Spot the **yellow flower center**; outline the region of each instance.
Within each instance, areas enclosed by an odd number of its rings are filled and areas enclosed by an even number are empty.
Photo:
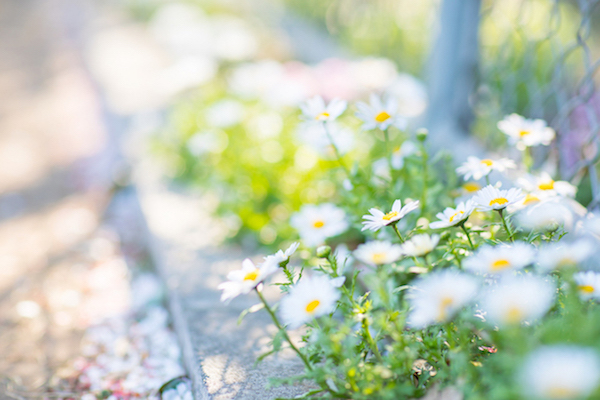
[[[459,211],[454,214],[449,218],[449,222],[453,222],[453,221],[456,217],[460,215],[461,217],[464,213],[464,211]]]
[[[379,123],[381,123],[391,118],[391,115],[386,112],[387,111],[382,111],[375,116],[375,120]]]
[[[552,399],[561,399],[574,398],[579,396],[581,394],[577,391],[569,388],[555,386],[549,388],[545,392],[545,397]]]
[[[244,282],[245,281],[249,280],[252,281],[256,280],[259,274],[259,269],[257,268],[252,271],[246,274],[244,278]]]
[[[313,313],[320,304],[320,301],[318,300],[313,300],[307,304],[305,310],[309,313]]]
[[[313,227],[317,229],[318,229],[322,228],[325,224],[324,221],[320,220],[318,220],[313,222]]]
[[[315,117],[316,120],[321,121],[326,119],[330,117],[330,114],[327,112],[323,112],[319,114]]]
[[[540,201],[540,199],[536,196],[529,194],[525,197],[525,198],[523,202],[524,205],[528,205],[536,203]]]
[[[594,292],[595,290],[593,286],[589,285],[579,285],[578,288],[581,292],[588,294],[590,294]]]
[[[386,214],[381,218],[384,220],[389,221],[393,218],[397,216],[398,216],[399,213],[396,211],[392,211]]]
[[[448,315],[448,310],[454,302],[454,299],[448,296],[442,298],[439,304],[439,308],[438,321],[442,321],[446,319]]]
[[[557,264],[558,267],[564,267],[575,266],[577,265],[577,261],[574,258],[567,256],[563,257],[562,257]]]
[[[510,324],[512,324],[520,322],[523,318],[523,314],[521,310],[517,307],[513,306],[508,309],[506,315],[506,322]]]
[[[375,253],[373,254],[372,255],[372,261],[376,264],[381,264],[385,263],[386,258],[386,254],[384,253]]]
[[[481,163],[482,164],[483,164],[489,167],[492,166],[493,162],[491,159],[484,159],[480,161]]]
[[[498,259],[491,264],[491,270],[494,271],[498,271],[503,270],[510,267],[511,264],[510,261],[509,261],[505,259]]]
[[[466,183],[462,186],[464,190],[465,190],[468,192],[475,192],[481,189],[481,186],[478,184],[474,182],[469,182],[467,183]]]
[[[492,199],[489,204],[489,206],[492,206],[496,204],[499,205],[503,205],[509,202],[508,201],[506,198],[499,197],[501,198]]]
[[[523,137],[530,134],[532,132],[528,131],[522,130],[524,131],[520,131],[519,134],[520,137]]]
[[[539,184],[538,187],[541,190],[553,190],[554,188],[554,183],[556,183],[552,180],[545,182]]]

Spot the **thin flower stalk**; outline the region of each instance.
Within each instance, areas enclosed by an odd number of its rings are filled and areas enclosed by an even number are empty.
[[[256,287],[255,290],[262,303],[264,304],[264,308],[266,309],[278,330],[281,331],[285,339],[293,350],[296,352],[301,359],[308,370],[312,371],[313,369],[310,363],[306,357],[292,341],[284,327],[280,323],[276,315],[260,291]]]
[[[394,230],[400,241],[400,243],[404,243],[404,240],[397,226],[397,224],[392,224],[392,226]]]
[[[505,210],[501,209],[499,210],[497,210],[501,218],[503,225],[504,228],[507,234],[508,238],[511,242],[514,242],[513,234],[514,236],[514,234],[510,228],[505,216],[503,212]]]
[[[365,338],[371,350],[379,362],[383,364],[384,360],[379,350],[377,345],[372,336],[370,332],[368,318],[364,318],[362,322],[362,325],[364,333]]]
[[[474,252],[475,248],[474,245],[470,236],[469,230],[466,228],[464,222],[463,223],[459,225],[464,232],[467,238],[470,245],[471,250],[473,250]]]

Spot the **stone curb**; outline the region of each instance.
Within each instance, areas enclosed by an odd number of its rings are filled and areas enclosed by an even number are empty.
[[[197,366],[194,357],[192,340],[187,322],[182,311],[182,302],[178,294],[174,291],[166,289],[166,295],[167,305],[173,326],[178,338],[182,353],[182,360],[185,368],[192,382],[194,399],[199,400],[211,399],[204,385],[199,383],[205,382],[201,370]],[[159,239],[154,236],[149,228],[141,206],[138,191],[133,187],[128,195],[132,197],[132,207],[131,211],[138,214],[142,226],[144,230],[141,234],[149,252],[155,269],[162,281],[167,283],[167,272],[165,266],[165,256],[159,249]]]
[[[202,198],[178,193],[163,188],[141,185],[131,194],[136,197],[140,216],[145,219],[146,230],[142,233],[145,237],[156,269],[167,286],[168,307],[181,345],[184,364],[193,383],[194,398],[198,400],[259,399],[291,398],[306,392],[311,387],[304,385],[289,387],[268,387],[270,377],[282,378],[302,373],[303,366],[291,351],[285,350],[275,356],[270,356],[255,367],[256,358],[269,349],[269,342],[276,329],[265,312],[246,315],[242,323],[237,325],[240,312],[259,302],[251,294],[237,298],[227,305],[220,302],[220,291],[215,287],[224,280],[228,270],[239,269],[244,254],[239,249],[229,246],[214,244],[219,235],[200,222],[205,217],[207,224],[213,223],[209,216],[194,213],[193,208],[202,209]],[[173,212],[174,207],[183,215],[189,212],[189,217],[178,221],[182,226],[160,227],[161,219]],[[270,288],[265,291],[266,296],[272,300],[279,299],[276,288]]]

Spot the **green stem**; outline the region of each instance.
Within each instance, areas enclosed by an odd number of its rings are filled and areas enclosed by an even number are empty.
[[[404,243],[404,240],[397,227],[397,224],[395,223],[393,223],[392,226],[398,237],[401,243]]]
[[[499,209],[501,210],[498,210],[500,216],[505,230],[508,236],[508,239],[512,242],[514,242],[513,234],[508,225],[505,217],[503,213],[504,209]]]
[[[489,177],[489,174],[485,176],[486,181],[487,185],[491,185]]]
[[[522,160],[527,172],[530,172],[533,165],[533,158],[531,154],[530,149],[531,148],[527,147],[523,150],[523,155]]]
[[[383,364],[384,360],[375,342],[370,333],[368,319],[369,318],[365,317],[362,322],[365,338],[367,341],[371,350],[374,354],[379,362]]]
[[[422,178],[423,184],[423,189],[421,199],[421,208],[422,212],[421,214],[422,216],[426,209],[427,193],[428,170],[428,155],[424,143],[421,146],[422,157],[423,163],[423,174]]]
[[[475,251],[475,248],[471,239],[470,234],[467,228],[465,227],[464,222],[460,224],[460,226],[466,235],[468,239],[469,245],[470,243],[471,250]]]
[[[447,340],[450,350],[454,349],[455,347],[455,341],[453,329],[453,326],[451,322],[448,322],[445,327],[446,332]]]
[[[311,372],[313,369],[305,355],[301,353],[297,346],[292,342],[286,330],[282,326],[274,312],[271,308],[262,294],[256,287],[255,290],[259,297],[261,301],[270,315],[275,325],[283,334],[285,339],[293,350],[295,351],[304,363],[306,367]]]
[[[396,223],[395,222],[392,226],[397,235],[399,239],[401,244],[403,244],[405,241],[400,233]],[[420,263],[419,262],[415,256],[411,256],[414,261],[416,266],[419,266]]]
[[[429,262],[428,257],[429,253],[425,254],[422,257],[424,261],[424,265],[426,268],[433,267],[433,264]]]

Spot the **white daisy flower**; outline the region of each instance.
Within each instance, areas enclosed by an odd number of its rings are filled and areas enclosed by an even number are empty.
[[[467,160],[467,161],[457,168],[456,171],[458,174],[462,175],[465,180],[471,179],[478,180],[488,175],[493,171],[503,172],[509,168],[516,168],[516,165],[514,161],[507,158],[503,158],[498,160],[486,159],[480,159],[471,155]]]
[[[519,377],[524,395],[528,398],[545,399],[576,399],[587,398],[597,388],[600,378],[600,361],[595,349],[591,348],[571,345],[554,345],[552,346],[543,346],[535,350],[527,356],[519,372]]]
[[[544,316],[551,307],[554,301],[556,289],[555,285],[536,275],[528,275],[502,278],[498,284],[488,287],[486,292],[483,296],[480,304],[482,311],[486,312],[486,317],[491,323],[503,326],[533,321]]]
[[[549,231],[556,230],[558,227],[563,226],[568,229],[573,225],[574,217],[572,210],[557,197],[534,204],[519,212],[516,216],[516,223],[521,227],[527,230],[540,230]]]
[[[393,204],[392,209],[389,213],[385,213],[375,208],[371,208],[369,211],[371,215],[363,215],[363,225],[362,231],[368,229],[374,231],[378,230],[385,226],[395,223],[409,213],[415,210],[419,207],[419,201],[413,201],[409,202],[403,207],[400,199],[396,199]]]
[[[600,273],[592,271],[588,271],[586,272],[579,272],[574,274],[573,278],[577,286],[580,297],[584,300],[588,300],[592,298],[599,300],[600,298]]]
[[[461,192],[462,195],[467,196],[473,195],[477,192],[483,188],[483,186],[478,183],[473,181],[469,181],[462,184],[460,188]]]
[[[345,110],[347,106],[347,102],[339,99],[333,99],[330,103],[326,105],[325,102],[321,96],[314,96],[313,98],[309,99],[304,103],[300,105],[303,114],[303,118],[308,121],[315,121],[319,122],[328,121],[332,121],[339,117]]]
[[[400,129],[404,129],[407,123],[406,119],[398,115],[398,105],[396,99],[390,98],[384,103],[381,98],[374,94],[371,94],[370,99],[370,104],[360,102],[356,104],[358,111],[355,115],[364,122],[362,129],[365,130],[372,130],[377,128],[384,130],[393,125]]]
[[[527,193],[523,199],[521,201],[514,205],[510,207],[509,211],[514,211],[521,210],[529,206],[531,206],[539,203],[542,199],[538,196],[534,194],[530,193]]]
[[[256,265],[249,259],[245,259],[242,263],[242,269],[229,272],[227,276],[228,281],[221,283],[218,287],[219,290],[223,290],[221,301],[228,301],[236,297],[241,294],[247,294],[262,282],[269,276],[277,271],[278,264],[271,262],[266,262],[260,265]]]
[[[355,258],[369,265],[375,266],[385,264],[389,264],[399,259],[402,255],[402,250],[400,246],[386,241],[371,241],[366,243],[359,245],[353,254]]]
[[[305,276],[294,286],[290,289],[289,294],[281,300],[281,308],[280,313],[283,323],[294,329],[315,318],[333,312],[340,296],[339,292],[335,289],[330,279],[323,275],[318,276]]]
[[[537,176],[528,175],[523,177],[518,180],[518,184],[525,190],[532,193],[535,196],[541,199],[557,196],[575,197],[578,188],[566,181],[554,181],[548,173],[544,172]]]
[[[547,272],[569,266],[576,266],[591,256],[594,250],[594,246],[588,240],[579,240],[573,243],[557,242],[542,246],[539,250],[537,261],[540,269]]]
[[[477,209],[481,211],[502,210],[509,206],[517,203],[525,197],[519,188],[512,188],[508,190],[501,190],[491,185],[488,185],[481,190],[472,198],[473,202],[477,205]]]
[[[463,267],[467,270],[477,274],[499,274],[509,271],[521,269],[530,264],[534,261],[535,252],[532,246],[523,242],[516,242],[511,245],[502,245],[498,246],[484,245],[479,248],[475,253],[463,261]]]
[[[420,234],[414,236],[401,245],[401,250],[404,255],[408,256],[417,257],[424,256],[432,251],[437,245],[441,236],[437,235]]]
[[[313,247],[324,243],[327,238],[339,235],[347,230],[349,225],[346,219],[346,215],[344,211],[330,203],[325,203],[320,205],[303,205],[299,212],[293,214],[290,220],[290,225],[298,231],[301,239],[306,246]]]
[[[288,261],[291,256],[296,251],[299,246],[299,242],[294,242],[284,251],[280,249],[275,254],[265,257],[265,263],[270,262],[275,264],[279,266],[280,264]]]
[[[445,228],[449,227],[456,226],[467,220],[468,218],[475,209],[475,203],[471,200],[467,200],[469,201],[459,203],[455,209],[448,207],[442,212],[435,215],[440,220],[430,223],[429,226],[432,229],[436,229]]]
[[[414,286],[410,291],[408,296],[411,308],[407,322],[410,327],[416,329],[421,329],[433,324],[446,322],[454,316],[459,310],[470,302],[474,298],[477,293],[478,287],[478,281],[472,276],[452,270],[444,270],[440,272],[434,272],[417,279]]]
[[[542,145],[549,145],[555,136],[555,132],[552,128],[548,127],[545,121],[540,119],[531,120],[523,117],[517,114],[510,114],[497,124],[499,130],[506,134],[509,138],[510,143],[516,145],[517,149],[523,150],[527,147]]]
[[[467,181],[462,184],[455,192],[456,197],[457,195],[456,201],[458,202],[470,200],[476,193],[484,187],[484,186],[474,181]]]

